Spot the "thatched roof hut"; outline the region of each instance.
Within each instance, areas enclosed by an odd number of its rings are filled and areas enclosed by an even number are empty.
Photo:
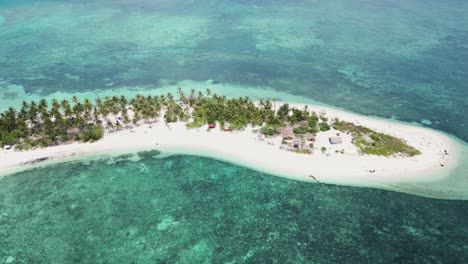
[[[315,135],[314,134],[308,133],[307,135],[306,133],[306,137],[308,141],[315,141]]]
[[[307,126],[309,126],[309,122],[306,120],[304,120],[297,123],[301,126],[309,127]]]
[[[286,127],[281,130],[282,138],[285,140],[291,140],[295,138],[295,136],[293,132],[293,129],[289,127]]]
[[[69,134],[73,136],[81,133],[81,130],[80,129],[75,127],[76,128],[72,128],[69,130]]]
[[[307,120],[303,120],[305,121],[301,121],[294,124],[292,126],[293,130],[294,128],[303,127],[308,127],[309,125]]]
[[[335,137],[330,137],[329,140],[330,144],[341,144],[342,142],[342,138],[337,136],[333,136]]]
[[[300,144],[300,140],[296,139],[295,139],[292,144],[293,148],[299,148]]]

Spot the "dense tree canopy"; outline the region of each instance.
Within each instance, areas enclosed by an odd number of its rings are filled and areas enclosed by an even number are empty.
[[[42,99],[38,102],[23,102],[20,110],[11,108],[0,114],[0,145],[14,145],[18,149],[26,149],[49,146],[74,141],[93,142],[101,138],[105,131],[117,130],[144,122],[155,122],[162,118],[167,123],[185,121],[188,128],[199,127],[209,123],[219,123],[221,128],[242,129],[249,125],[254,126],[262,126],[259,132],[270,137],[280,133],[280,129],[285,126],[294,126],[293,132],[298,136],[308,133],[313,133],[330,130],[332,125],[336,130],[352,132],[357,146],[365,153],[390,154],[403,149],[411,150],[413,155],[417,153],[414,149],[410,149],[401,140],[369,130],[357,130],[357,126],[335,119],[331,126],[326,118],[308,110],[307,105],[302,109],[292,108],[286,103],[277,108],[270,100],[261,100],[256,104],[248,97],[228,98],[212,93],[208,88],[205,94],[192,90],[187,96],[179,87],[177,100],[172,93],[156,96],[147,96],[137,95],[129,100],[124,96],[117,96],[97,98],[93,101],[87,98],[79,100],[75,95],[71,101],[65,100],[60,101],[53,99],[49,101]],[[363,140],[362,133],[368,133],[373,141],[369,142]],[[395,141],[399,147],[387,148],[386,143],[396,145]]]

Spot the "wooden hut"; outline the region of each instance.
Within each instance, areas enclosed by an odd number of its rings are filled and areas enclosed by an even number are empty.
[[[341,144],[342,142],[342,138],[337,136],[332,136],[334,137],[330,137],[329,140],[330,144]]]
[[[209,123],[208,126],[209,129],[212,129],[216,127],[215,123]]]
[[[72,136],[72,137],[81,133],[81,130],[78,128],[71,128],[69,131],[70,136]]]
[[[304,120],[302,121],[301,121],[297,123],[299,126],[303,126],[308,127],[309,125],[309,121],[305,120]]]
[[[315,135],[314,134],[308,133],[307,135],[306,133],[306,137],[308,141],[315,141]]]
[[[292,144],[293,148],[297,148],[296,149],[300,147],[300,140],[296,139],[295,139]]]
[[[295,138],[295,136],[293,132],[293,129],[289,127],[288,127],[281,129],[282,138],[285,140],[291,140]]]

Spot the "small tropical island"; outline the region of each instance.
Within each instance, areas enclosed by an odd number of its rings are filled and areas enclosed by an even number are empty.
[[[247,97],[229,98],[211,92],[209,88],[205,92],[192,90],[186,93],[180,87],[175,94],[151,95],[146,96],[138,95],[133,98],[117,96],[79,100],[76,96],[68,100],[46,100],[23,102],[20,109],[11,108],[0,114],[0,144],[2,148],[0,166],[5,174],[20,170],[40,162],[78,155],[90,155],[107,152],[138,150],[167,150],[168,152],[206,156],[229,161],[254,168],[259,171],[307,181],[390,188],[388,183],[434,179],[449,171],[455,157],[456,152],[451,140],[444,135],[428,129],[366,117],[327,107],[283,102],[273,99],[254,101]]]

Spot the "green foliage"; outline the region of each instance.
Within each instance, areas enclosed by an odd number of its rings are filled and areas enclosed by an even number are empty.
[[[39,141],[38,139],[37,145],[42,148],[49,146],[49,142],[48,141],[44,139],[40,139]]]
[[[60,133],[59,137],[61,142],[65,142],[69,140],[70,138],[68,134],[68,133],[63,132],[61,133]]]
[[[229,99],[207,91],[207,97],[201,92],[192,91],[187,96],[179,89],[180,102],[176,102],[172,94],[157,96],[145,96],[139,95],[129,100],[123,96],[115,96],[102,98],[96,98],[94,105],[88,98],[81,101],[75,96],[70,101],[53,99],[49,102],[43,99],[38,102],[23,102],[21,109],[17,111],[13,107],[0,114],[0,145],[13,144],[19,149],[27,149],[37,147],[44,147],[70,141],[95,141],[102,137],[104,128],[100,124],[107,124],[106,129],[118,129],[131,123],[138,124],[141,119],[148,123],[159,119],[161,111],[166,111],[163,120],[168,123],[193,119],[185,125],[189,128],[201,127],[208,122],[221,122],[220,130],[227,124],[234,130],[240,130],[250,125],[263,127],[259,130],[262,134],[272,136],[278,134],[280,128],[288,122],[292,125],[299,122],[307,121],[307,125],[292,129],[295,134],[314,133],[331,130],[326,117],[319,117],[314,113],[310,114],[307,107],[303,109],[290,108],[289,104],[283,104],[275,114],[272,103],[268,100],[261,100],[257,107],[248,97],[242,97]],[[378,133],[370,129],[335,119],[332,125],[337,130],[353,134],[353,141],[362,153],[388,156],[398,154],[413,156],[421,153],[400,139]],[[129,115],[131,111],[134,113],[131,121]],[[117,117],[118,121],[110,121]],[[288,143],[284,140],[282,144]]]
[[[299,128],[294,128],[293,131],[294,134],[302,134],[302,130]]]
[[[294,128],[293,131],[294,134],[304,134],[308,132],[310,132],[311,129],[309,127],[301,126],[300,127]]]
[[[321,150],[323,153],[327,150],[326,147],[321,147]]]
[[[10,132],[4,132],[2,135],[2,143],[5,145],[12,145],[16,143],[23,137],[24,137],[24,132],[18,129],[16,129]]]
[[[215,117],[211,116],[210,115],[207,119],[207,123],[216,123],[216,121],[217,121]]]
[[[406,142],[401,139],[393,137],[389,135],[374,132],[370,134],[356,132],[353,135],[353,141],[354,143],[362,153],[373,155],[386,156],[392,156],[398,154],[406,156],[413,156],[421,154],[420,151],[406,144]]]
[[[309,149],[293,149],[292,151],[299,154],[312,154],[312,151]]]
[[[18,150],[29,150],[34,146],[35,142],[28,138],[27,138],[15,144],[15,149]]]
[[[265,126],[260,129],[260,133],[268,136],[273,136],[277,134],[279,134],[278,128],[277,130],[275,127],[271,126]]]
[[[303,121],[307,119],[308,115],[306,112],[299,109],[293,108],[292,111],[292,115],[287,119],[293,124],[294,124],[298,122]]]
[[[284,104],[278,109],[277,114],[278,118],[283,120],[287,119],[287,118],[289,114],[289,105],[286,103]]]
[[[317,126],[317,120],[311,119],[313,120],[309,120],[308,124],[310,128],[316,128]]]
[[[172,123],[177,122],[178,118],[177,115],[168,113],[167,112],[164,116],[166,124],[167,123]]]
[[[93,142],[98,140],[103,137],[104,132],[101,126],[97,125],[90,125],[86,127],[82,134],[82,140],[85,142]]]
[[[319,119],[314,113],[309,117],[308,124],[310,129],[309,130],[310,133],[315,133],[319,132],[319,129],[317,127],[317,123]]]
[[[202,127],[205,123],[203,119],[199,118],[196,118],[192,121],[187,123],[186,125],[187,129],[188,127],[189,129]]]
[[[336,117],[332,125],[333,128],[342,132],[344,132],[345,131],[347,127],[346,126],[346,122],[342,121],[341,121],[337,118]]]
[[[318,126],[320,126],[320,130],[322,131],[326,131],[330,130],[330,127],[327,122],[323,122]]]
[[[319,132],[319,129],[316,127],[312,127],[314,128],[309,128],[309,132],[314,134]]]
[[[379,141],[380,139],[380,137],[378,133],[373,132],[370,134],[370,138],[374,141]]]
[[[406,156],[413,156],[421,154],[421,152],[413,147],[408,145],[404,140],[385,134],[377,132],[365,127],[360,126],[356,126],[350,123],[346,124],[348,129],[352,132],[354,145],[359,149],[361,153],[372,155],[387,156],[393,156],[399,154]]]

